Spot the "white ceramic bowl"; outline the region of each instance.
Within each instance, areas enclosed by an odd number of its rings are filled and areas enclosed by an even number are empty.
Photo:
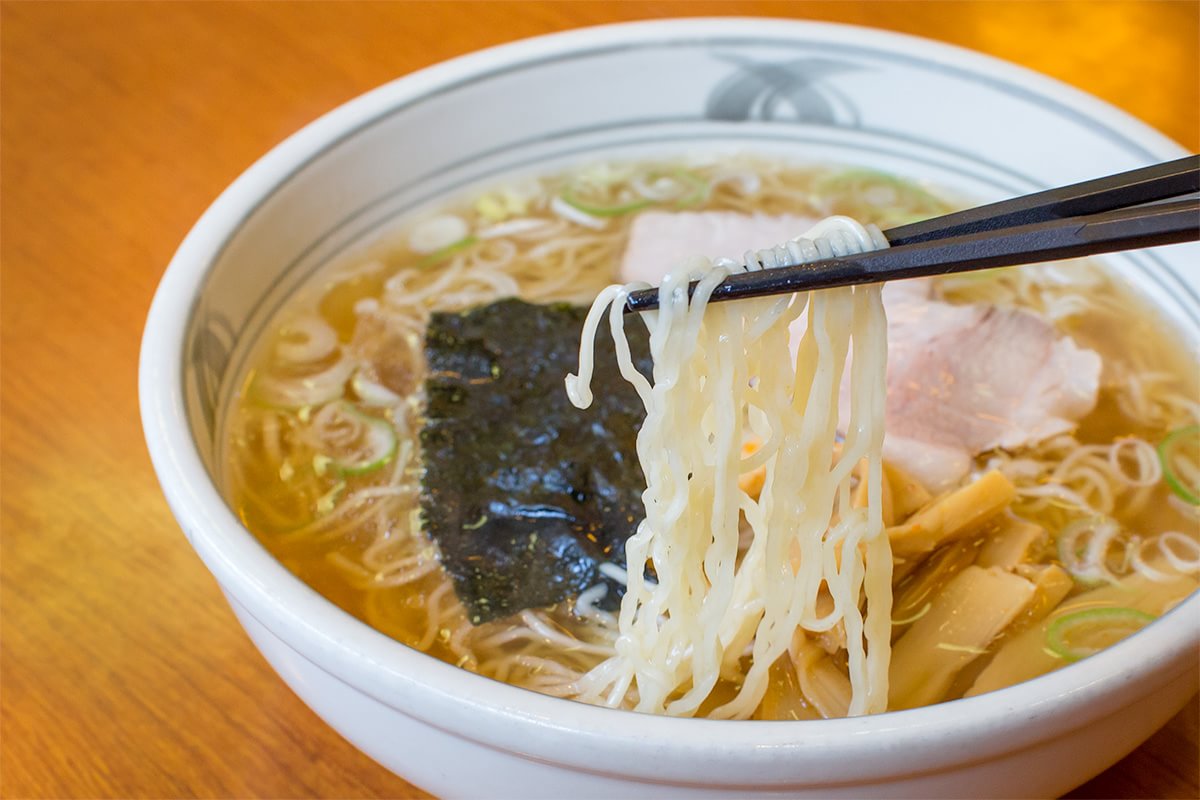
[[[799,160],[845,162],[883,168],[985,201],[1184,155],[1177,145],[1123,113],[1068,87],[1003,62],[929,41],[853,27],[774,20],[661,20],[576,31],[490,49],[401,78],[320,118],[273,150],[225,191],[187,236],[162,280],[149,315],[141,353],[140,394],[146,437],[163,489],[183,530],[216,578],[251,637],[284,680],[328,723],[387,768],[438,794],[488,797],[742,796],[1046,796],[1064,792],[1118,760],[1165,722],[1197,690],[1198,595],[1123,643],[1067,669],[985,696],[875,717],[817,722],[735,722],[657,718],[556,700],[482,678],[408,649],[339,610],[286,571],[241,526],[218,491],[219,431],[233,377],[243,370],[248,344],[291,291],[320,266],[360,245],[407,211],[470,184],[605,154],[626,155],[737,148],[774,152]],[[1178,246],[1111,259],[1177,325],[1192,350],[1200,340],[1197,247]]]

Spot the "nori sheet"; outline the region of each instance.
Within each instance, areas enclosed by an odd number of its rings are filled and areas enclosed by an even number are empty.
[[[510,298],[460,313],[434,313],[426,333],[425,351],[428,364],[426,422],[420,435],[425,469],[421,495],[422,523],[440,547],[443,562],[472,621],[477,624],[565,600],[602,581],[610,588],[601,605],[613,610],[625,588],[598,571],[603,561],[624,567],[624,543],[645,515],[641,497],[646,484],[636,455],[635,438],[645,413],[636,391],[620,375],[606,323],[601,325],[596,344],[593,406],[583,411],[569,404],[563,378],[577,368],[579,340],[587,309],[563,304],[541,306]],[[647,376],[651,371],[647,331],[637,321],[626,328],[636,366]]]

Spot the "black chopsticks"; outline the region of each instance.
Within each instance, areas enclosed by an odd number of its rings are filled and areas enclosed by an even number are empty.
[[[1200,198],[1169,202],[1162,201],[1200,191],[1200,156],[1194,156],[987,205],[884,231],[892,247],[856,255],[732,275],[715,288],[709,301],[729,300],[1033,263],[1183,242],[1200,240]],[[658,306],[658,289],[630,292],[625,312],[650,310]]]

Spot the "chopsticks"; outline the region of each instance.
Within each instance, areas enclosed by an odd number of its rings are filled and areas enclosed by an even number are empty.
[[[1200,240],[1200,198],[1169,202],[1162,201],[1200,191],[1200,156],[1195,155],[1169,162],[1007,200],[884,231],[891,247],[861,254],[731,275],[714,289],[709,302],[738,299],[1033,263],[1190,241]],[[624,311],[648,311],[658,306],[658,289],[630,292]]]

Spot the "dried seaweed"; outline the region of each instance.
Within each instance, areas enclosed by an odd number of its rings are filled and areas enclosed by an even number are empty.
[[[639,397],[618,373],[611,338],[603,324],[596,343],[595,403],[583,412],[568,403],[563,378],[577,366],[579,340],[586,309],[566,305],[538,306],[515,300],[505,300],[461,313],[435,313],[426,332],[427,420],[420,437],[425,465],[421,501],[424,526],[439,544],[443,562],[473,622],[485,622],[529,608],[553,605],[601,582],[610,587],[602,604],[614,609],[623,587],[599,571],[605,561],[624,567],[624,544],[644,515],[641,496],[645,483],[636,455],[635,438],[645,413]],[[628,335],[638,368],[648,375],[651,369],[646,331],[641,324],[629,324]]]

